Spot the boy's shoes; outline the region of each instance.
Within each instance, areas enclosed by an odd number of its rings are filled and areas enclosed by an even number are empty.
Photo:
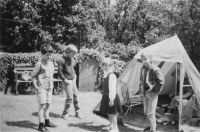
[[[144,129],[143,132],[151,132],[150,129],[150,127],[148,127]],[[157,131],[157,128],[156,129]]]
[[[44,123],[40,123],[38,129],[38,131],[45,132],[49,132],[49,130],[45,127]]]
[[[125,125],[122,119],[123,118],[118,118],[117,121],[118,125],[125,127]]]
[[[75,118],[76,117],[80,119],[83,119],[84,117],[79,113],[81,112],[76,112],[75,114]]]
[[[80,119],[83,119],[84,117],[78,112],[76,112],[75,114],[75,118],[76,117]],[[63,114],[62,117],[63,119],[68,120],[69,120],[69,114]]]
[[[151,127],[148,127],[144,129],[143,132],[149,132],[150,128]]]
[[[64,120],[69,120],[69,114],[63,114],[62,117]]]
[[[49,119],[46,119],[45,122],[45,127],[56,127],[56,125],[50,122]]]

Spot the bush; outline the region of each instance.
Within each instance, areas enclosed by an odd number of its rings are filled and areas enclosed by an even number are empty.
[[[84,48],[80,50],[80,51],[75,58],[77,64],[78,63],[79,63],[88,58],[92,58],[91,57],[95,59],[95,61],[96,59],[98,63],[102,63],[101,62],[104,56],[102,55],[104,54],[99,53],[97,50]]]
[[[39,52],[35,53],[2,53],[1,51],[0,56],[0,69],[1,77],[5,77],[7,73],[7,69],[11,66],[12,63],[17,64],[24,63],[28,63],[32,65],[36,65],[34,64],[38,61],[40,54]],[[79,54],[75,57],[75,63],[78,63],[83,62],[81,61],[90,57],[92,57],[98,61],[100,63],[102,59],[103,55],[101,54],[97,51],[89,49],[81,49]],[[61,54],[53,54],[52,57],[55,62],[56,62],[61,58]]]
[[[38,53],[14,53],[16,54],[10,53],[0,53],[0,79],[1,77],[0,84],[0,89],[1,91],[4,90],[5,85],[8,78],[7,73],[8,68],[10,67],[12,63],[28,63],[32,65],[36,65],[34,64],[38,61],[40,54],[40,53],[36,52]],[[85,49],[81,49],[79,53],[76,55],[75,60],[75,64],[82,62],[84,60],[92,57],[93,58],[100,64],[104,56],[96,50],[84,48]],[[115,59],[114,61],[115,67],[115,72],[120,74],[122,72],[126,65],[126,63],[122,61],[119,61]],[[99,66],[99,70],[97,78],[97,84],[101,84],[102,76],[103,75],[102,72],[100,65]],[[61,54],[53,54],[53,59],[56,63],[61,57]]]
[[[36,52],[38,53],[17,53],[13,54],[9,53],[1,53],[0,56],[0,74],[1,72],[0,76],[1,80],[0,78],[0,91],[3,91],[6,84],[6,82],[9,77],[7,74],[7,72],[11,65],[12,64],[29,63],[27,64],[36,65],[34,64],[38,61],[40,54],[40,53]],[[54,54],[53,57],[53,58],[56,62],[60,56],[59,54]]]
[[[132,60],[132,59],[135,55],[140,49],[141,47],[132,42],[128,45],[125,45],[121,43],[113,44],[112,44],[110,48],[109,55],[110,56],[113,58],[124,61],[127,61],[125,62]]]
[[[9,53],[1,53],[0,60],[0,67],[1,77],[5,77],[6,73],[7,73],[7,69],[11,66],[12,63],[17,64],[24,63],[28,63],[32,65],[36,65],[34,64],[38,61],[40,54],[41,53],[17,53],[13,54]],[[54,54],[53,57],[54,60],[59,60],[57,59],[61,56],[58,54]]]

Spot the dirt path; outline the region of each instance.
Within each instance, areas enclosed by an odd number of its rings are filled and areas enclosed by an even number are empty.
[[[83,115],[84,114],[85,118],[80,120],[72,116],[74,115],[73,109],[72,107],[70,111],[72,115],[68,121],[64,120],[60,117],[62,112],[64,100],[64,96],[54,96],[53,98],[50,116],[52,118],[50,118],[52,122],[58,125],[58,127],[49,129],[50,131],[51,132],[101,132],[103,127],[105,127],[108,123],[108,121],[97,116],[92,113],[93,109],[100,100],[101,99],[101,95],[97,93],[89,92],[91,93],[80,93],[80,102],[82,110]],[[21,95],[17,96],[11,95],[4,95],[0,92],[1,100],[0,98],[1,104],[0,110],[1,116],[0,114],[1,124],[1,132],[37,132],[38,123],[37,112],[38,105],[37,104],[37,100],[35,96],[33,95]],[[125,120],[133,124],[133,126],[121,127],[120,128],[120,132],[142,132],[143,128],[147,125],[143,118],[139,118],[136,116],[133,117]],[[171,132],[175,131],[176,130],[171,130]]]

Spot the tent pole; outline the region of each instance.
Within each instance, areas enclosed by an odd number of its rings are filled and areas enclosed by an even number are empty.
[[[180,78],[179,93],[180,100],[179,105],[179,131],[181,131],[181,125],[182,119],[181,121],[182,109],[182,101],[183,89],[183,85],[185,73],[185,70],[182,63],[180,63],[180,68],[179,66],[180,70]]]
[[[177,96],[177,61],[175,64],[175,96]]]

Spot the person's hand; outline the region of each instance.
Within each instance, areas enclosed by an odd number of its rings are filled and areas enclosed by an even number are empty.
[[[110,100],[109,103],[110,108],[111,107],[114,106],[114,100]]]
[[[141,84],[140,83],[139,90],[140,88],[140,93],[144,93],[144,86]]]
[[[12,71],[15,73],[17,73],[17,71],[15,70]]]
[[[71,85],[72,83],[72,81],[70,80],[65,79],[64,82],[67,84]]]
[[[149,84],[149,89],[148,90],[149,92],[154,88],[155,84]]]
[[[175,96],[174,99],[176,100],[180,100],[180,96]]]
[[[143,93],[140,93],[140,98],[143,98],[144,94],[143,96]]]
[[[169,93],[169,98],[173,98],[175,95],[175,93]]]
[[[37,89],[36,94],[40,94],[41,92],[39,87],[35,88]]]

